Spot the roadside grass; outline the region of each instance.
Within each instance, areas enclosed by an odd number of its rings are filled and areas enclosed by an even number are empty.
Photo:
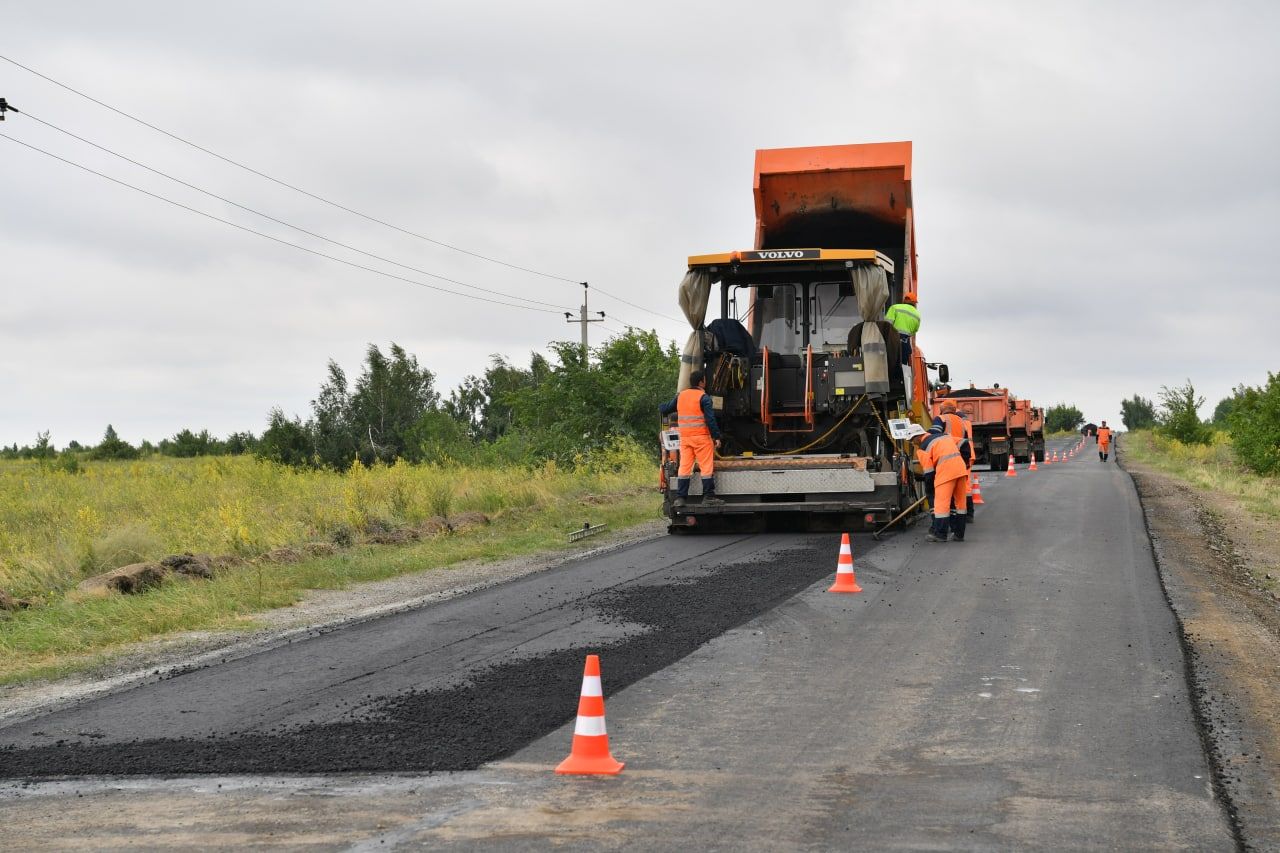
[[[0,464],[0,590],[36,601],[30,609],[0,614],[0,684],[59,675],[94,666],[120,646],[177,632],[251,627],[254,613],[296,603],[307,589],[332,589],[413,572],[444,568],[468,560],[489,560],[569,548],[566,536],[588,519],[617,529],[659,517],[652,463],[642,452],[619,446],[568,471],[549,465],[531,470],[395,465],[339,472],[298,471],[246,458],[158,459],[127,463],[90,463],[83,474],[70,474],[25,463]],[[290,563],[250,562],[221,570],[211,581],[175,576],[147,593],[90,598],[70,593],[81,579],[112,567],[186,551],[234,554],[251,559],[271,549],[322,539],[336,541],[369,530],[414,523],[434,516],[479,510],[493,523],[401,545],[356,545],[337,554]]]
[[[1121,440],[1123,449],[1138,461],[1155,469],[1177,477],[1197,488],[1217,491],[1239,499],[1248,510],[1269,519],[1280,519],[1280,478],[1259,476],[1249,471],[1237,462],[1228,436],[1222,432],[1215,432],[1213,442],[1207,445],[1189,445],[1149,431],[1127,432]]]

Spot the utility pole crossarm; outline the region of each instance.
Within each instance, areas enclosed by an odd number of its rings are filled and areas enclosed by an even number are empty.
[[[565,312],[566,322],[580,324],[581,332],[581,343],[582,355],[585,363],[589,356],[588,323],[603,322],[606,316],[604,311],[597,311],[598,317],[589,316],[587,293],[589,288],[588,282],[581,282],[584,289],[583,301],[579,315],[576,319],[571,312]]]
[[[20,110],[8,103],[6,99],[0,96],[0,121],[5,120],[5,112],[10,111],[16,113],[20,113]]]

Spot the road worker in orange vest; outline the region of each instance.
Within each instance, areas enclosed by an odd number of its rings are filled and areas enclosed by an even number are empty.
[[[1109,455],[1109,451],[1113,436],[1113,431],[1107,426],[1107,422],[1103,420],[1097,430],[1096,435],[1096,440],[1098,447],[1099,457],[1101,461],[1107,461]]]
[[[933,542],[946,542],[949,530],[953,541],[964,542],[967,504],[963,485],[970,475],[955,440],[944,434],[942,427],[932,427],[927,431],[913,423],[909,429],[909,438],[918,444],[916,455],[922,470],[926,486],[933,499],[933,522],[925,540]]]
[[[690,387],[659,407],[660,414],[666,416],[676,412],[680,444],[677,495],[673,506],[682,508],[687,502],[693,469],[696,462],[701,478],[703,506],[723,505],[724,501],[715,495],[714,470],[715,450],[721,446],[720,431],[714,415],[713,401],[705,391],[705,376],[703,371],[695,370],[690,375]]]
[[[955,442],[962,456],[967,470],[971,470],[974,456],[973,451],[971,425],[959,415],[955,401],[948,400],[942,403],[940,414],[933,420],[933,427],[938,427]],[[969,521],[973,521],[973,506],[968,500],[971,488],[971,481],[967,476],[962,488],[968,509],[966,515]]]

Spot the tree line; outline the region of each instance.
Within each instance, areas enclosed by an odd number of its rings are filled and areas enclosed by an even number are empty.
[[[1268,380],[1259,386],[1237,385],[1229,395],[1218,402],[1210,419],[1202,420],[1198,412],[1207,400],[1197,393],[1191,380],[1175,387],[1162,386],[1156,402],[1137,394],[1121,402],[1122,418],[1127,430],[1153,429],[1165,436],[1187,444],[1210,444],[1218,432],[1227,434],[1238,460],[1255,473],[1266,475],[1280,474],[1280,374],[1268,373]]]
[[[188,457],[252,453],[264,459],[294,466],[344,469],[356,462],[368,465],[402,459],[410,462],[486,464],[530,464],[552,459],[566,463],[623,439],[653,446],[658,429],[657,405],[674,394],[680,356],[673,342],[664,346],[655,333],[633,329],[584,354],[579,344],[552,343],[550,358],[534,352],[526,368],[495,354],[483,372],[470,375],[445,395],[436,387],[436,374],[394,341],[385,352],[373,343],[368,346],[358,374],[352,380],[337,362],[329,361],[324,378],[306,416],[271,409],[262,435],[240,431],[220,440],[204,430],[185,429],[155,444],[145,441],[136,446],[124,440],[110,424],[98,445],[85,446],[73,441],[60,453],[52,444],[48,431],[39,434],[34,445],[0,447],[0,458],[38,459],[76,471],[78,459],[135,459],[152,455]]]

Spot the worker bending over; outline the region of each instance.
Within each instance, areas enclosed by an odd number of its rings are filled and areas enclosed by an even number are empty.
[[[1109,451],[1113,436],[1113,431],[1107,426],[1107,422],[1103,420],[1097,429],[1096,436],[1096,440],[1098,447],[1099,457],[1101,461],[1107,461],[1109,455]]]
[[[676,507],[684,506],[688,497],[692,472],[696,461],[701,478],[703,505],[721,505],[724,501],[715,496],[714,471],[715,449],[720,447],[720,431],[715,419],[712,400],[705,392],[705,378],[703,370],[695,370],[690,375],[690,387],[659,407],[660,414],[666,416],[676,412],[680,444]]]
[[[972,441],[971,424],[958,414],[956,402],[948,400],[942,404],[940,413],[934,420],[932,426],[939,429],[956,443],[966,467],[966,477],[962,486],[965,503],[968,508],[966,514],[967,520],[972,521],[974,509],[969,499],[971,488],[971,481],[968,475],[971,471],[974,457]]]
[[[964,541],[967,503],[963,486],[968,478],[968,471],[956,443],[937,426],[926,431],[916,423],[909,428],[909,438],[917,443],[916,455],[922,470],[927,491],[933,498],[933,523],[925,538],[932,542],[946,542],[949,530],[954,541]]]

